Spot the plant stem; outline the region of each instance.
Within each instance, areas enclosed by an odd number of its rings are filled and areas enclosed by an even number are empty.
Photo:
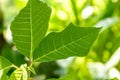
[[[28,63],[28,67],[30,67],[32,64],[32,60],[30,59]],[[30,78],[30,71],[29,68],[27,74],[28,72],[28,78]]]

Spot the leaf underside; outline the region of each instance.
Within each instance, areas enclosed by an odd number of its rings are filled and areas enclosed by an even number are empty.
[[[91,46],[96,39],[98,34],[100,30],[100,28],[95,28],[91,27],[87,28],[81,27],[76,27],[72,24],[70,24],[66,29],[59,33],[56,33],[54,32],[50,34],[45,38],[44,38],[35,50],[33,55],[34,59],[34,61],[39,61],[43,62],[52,61],[60,59],[62,59],[72,56],[84,56],[88,54],[86,53],[88,53]]]
[[[20,12],[15,18],[11,25],[11,29],[13,38],[13,40],[18,50],[24,55],[30,58],[32,58],[32,55],[34,50],[38,45],[43,38],[45,37],[48,27],[49,20],[51,12],[50,6],[49,8],[47,5],[48,4],[43,3],[38,0],[29,0],[29,1],[26,6],[26,7],[21,10]]]

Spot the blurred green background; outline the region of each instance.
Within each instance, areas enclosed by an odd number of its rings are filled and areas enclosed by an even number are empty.
[[[81,80],[103,80],[107,79],[120,80],[120,0],[40,0],[46,3],[52,8],[52,12],[49,25],[48,33],[51,31],[60,31],[64,29],[71,21],[74,25],[82,27],[102,27],[102,29],[97,39],[91,48],[91,49],[88,55],[84,57],[73,57],[66,59],[52,62],[42,63],[36,63],[34,66],[37,73],[36,77],[33,73],[31,76],[32,76],[37,80],[45,80],[49,78],[58,78],[65,75],[70,75],[68,74],[77,71],[77,77]],[[5,57],[18,66],[27,62],[27,58],[20,54],[17,50],[12,40],[12,38],[10,30],[10,26],[11,22],[23,7],[24,8],[28,0],[0,0],[0,55]],[[9,75],[14,69],[11,69],[8,74]]]

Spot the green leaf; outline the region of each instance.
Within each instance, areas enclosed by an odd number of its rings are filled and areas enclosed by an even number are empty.
[[[88,54],[86,53],[88,53],[91,46],[97,37],[98,34],[100,30],[100,28],[95,28],[91,27],[87,28],[81,27],[76,27],[72,24],[70,24],[66,29],[59,33],[56,33],[54,32],[50,34],[44,39],[42,41],[39,45],[35,50],[34,55],[34,61],[39,61],[44,62],[51,61],[55,60],[62,59],[72,56],[84,56]]]
[[[22,66],[14,71],[11,75],[9,80],[27,80],[28,78],[26,67],[28,65],[22,65]]]
[[[0,57],[0,80],[1,80],[8,71],[12,66],[12,63],[5,58],[1,56]]]
[[[23,79],[22,75],[23,77],[23,73],[22,69],[18,69],[14,71],[11,75],[9,80],[26,80],[28,79]],[[25,75],[27,75],[26,73]]]
[[[31,66],[27,68],[29,69],[27,70],[31,71],[35,76],[36,74],[35,69]]]
[[[1,56],[0,57],[0,70],[4,69],[8,67],[11,67],[12,65],[12,63],[8,60],[5,58]]]
[[[24,9],[21,10],[19,14],[18,14],[14,20],[11,25],[11,29],[13,38],[13,40],[18,50],[24,55],[32,59],[32,55],[34,50],[38,45],[43,38],[45,37],[47,29],[48,29],[48,24],[51,12],[50,6],[49,8],[47,5],[48,4],[43,3],[38,0],[29,0],[29,1]]]

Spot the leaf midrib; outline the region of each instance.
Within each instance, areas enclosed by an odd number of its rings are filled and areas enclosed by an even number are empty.
[[[47,53],[47,54],[40,57],[34,60],[35,61],[37,61],[53,53],[56,51],[57,51],[67,46],[71,45],[71,44],[83,39],[84,38],[88,37],[90,35],[95,33],[90,33],[92,34],[89,34],[83,37],[69,43],[65,45],[64,44],[60,47],[56,49],[54,49],[54,50]]]
[[[30,56],[30,60],[32,60],[32,56],[33,50],[32,51],[33,42],[32,44],[33,39],[32,34],[32,26],[33,28],[32,23],[32,8],[31,10],[32,6],[32,1],[30,0],[30,24],[31,36],[31,43]]]

